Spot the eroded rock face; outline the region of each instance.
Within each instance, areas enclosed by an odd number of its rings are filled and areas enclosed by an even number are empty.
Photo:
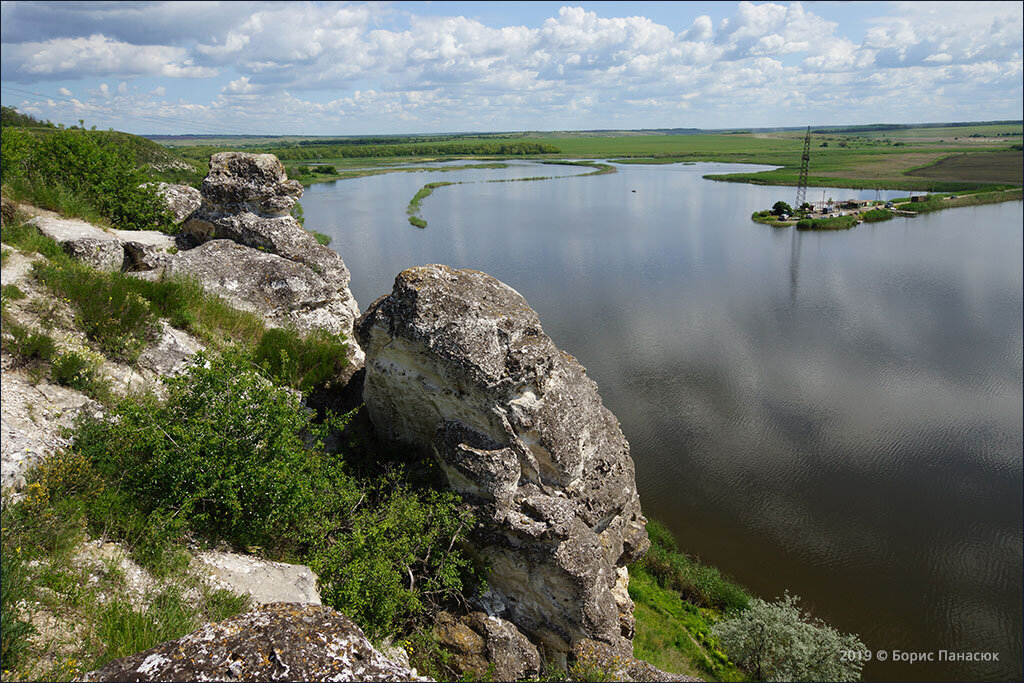
[[[475,508],[482,523],[473,540],[476,551],[491,563],[485,602],[490,613],[507,619],[543,644],[546,656],[561,664],[573,644],[588,637],[628,654],[633,629],[632,604],[624,588],[629,578],[624,565],[642,556],[649,544],[637,495],[629,447],[614,416],[603,406],[596,386],[573,357],[559,350],[543,331],[536,314],[516,291],[484,273],[433,265],[408,269],[397,276],[392,294],[376,300],[358,322],[355,331],[367,355],[364,400],[374,425],[391,438],[432,450],[452,485]]]
[[[371,645],[362,632],[350,619],[332,609],[317,605],[289,603],[274,603],[218,623],[207,625],[175,641],[168,641],[141,653],[115,660],[105,666],[82,677],[83,681],[214,681],[237,680],[260,681],[391,681],[428,680],[386,658]]]
[[[123,266],[126,271],[145,271],[162,270],[171,259],[172,255],[178,251],[178,245],[175,237],[158,231],[131,231],[114,229],[109,231],[120,241],[125,256]]]
[[[283,216],[289,212],[303,192],[300,182],[287,179],[284,167],[275,155],[269,154],[255,154],[236,152],[225,152],[212,155],[207,176],[203,181],[201,193],[204,200],[227,213],[249,212],[269,216]]]
[[[490,676],[491,680],[510,681],[537,677],[540,672],[540,656],[535,646],[510,622],[478,611],[457,619],[451,614],[443,612],[438,616],[435,632],[441,645],[451,653],[449,664],[460,675],[469,675],[476,678]]]
[[[274,255],[291,265],[280,267],[290,273],[297,272],[292,266],[300,266],[309,272],[302,278],[310,283],[303,290],[315,289],[320,302],[315,313],[309,300],[304,302],[304,309],[295,315],[285,315],[276,308],[277,295],[266,299],[270,307],[267,316],[271,324],[281,324],[277,320],[285,318],[302,329],[324,329],[343,334],[349,339],[350,367],[352,371],[361,367],[363,355],[352,334],[353,321],[359,315],[358,306],[348,287],[350,274],[341,257],[334,251],[322,245],[288,213],[302,193],[301,183],[287,179],[284,168],[274,155],[225,152],[211,156],[210,171],[202,186],[202,204],[183,225],[183,233],[199,243],[214,240],[229,240],[264,255]],[[267,264],[266,260],[251,256],[245,262]]]
[[[292,325],[302,330],[323,329],[333,333],[344,333],[349,337],[350,357],[361,363],[362,357],[358,346],[350,336],[353,312],[346,302],[336,296],[337,290],[306,265],[235,243],[229,240],[213,240],[193,249],[180,253],[165,266],[166,274],[188,276],[197,279],[207,291],[215,292],[237,308],[258,313],[272,326],[281,327]],[[348,370],[354,372],[356,363],[350,363]]]
[[[607,644],[585,639],[575,644],[570,655],[575,667],[584,675],[590,672],[600,672],[602,678],[588,678],[584,680],[599,680],[661,682],[699,682],[701,679],[690,676],[662,671],[647,662],[636,659],[629,655],[625,656],[611,648]]]

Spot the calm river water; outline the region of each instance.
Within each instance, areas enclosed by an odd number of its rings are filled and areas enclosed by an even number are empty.
[[[794,197],[794,189],[706,181],[701,175],[751,167],[716,164],[648,166],[621,165],[617,174],[530,182],[483,183],[488,179],[579,173],[579,168],[522,163],[506,169],[391,174],[312,186],[302,200],[308,226],[329,234],[352,272],[352,290],[362,307],[391,290],[393,277],[406,267],[434,262],[486,271],[518,290],[538,312],[547,334],[584,364],[631,443],[644,512],[668,523],[684,549],[717,566],[766,599],[795,592],[815,614],[890,657],[865,667],[865,680],[1022,679],[1022,222],[1022,202],[964,208],[822,234],[772,228],[750,222],[751,212]],[[474,182],[437,189],[422,205],[429,227],[419,231],[406,222],[405,205],[419,187],[435,180]],[[998,652],[999,662],[954,664],[938,661],[939,651]],[[894,651],[934,653],[935,663],[892,662]],[[874,198],[874,193],[832,189],[825,196]]]

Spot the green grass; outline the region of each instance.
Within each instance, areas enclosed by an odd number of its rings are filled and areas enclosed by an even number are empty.
[[[103,353],[114,358],[131,362],[135,360],[148,343],[155,340],[159,328],[158,319],[147,302],[138,292],[138,280],[118,272],[110,273],[100,272],[74,261],[68,260],[62,263],[34,264],[33,275],[75,309],[77,326],[84,331],[88,339],[96,344]]]
[[[347,363],[347,345],[342,336],[319,330],[303,336],[293,330],[277,329],[268,329],[261,337],[254,350],[254,361],[266,370],[269,376],[279,382],[308,393],[318,388],[330,386],[340,375]]]
[[[644,558],[629,567],[630,576],[629,593],[635,604],[636,632],[634,640],[634,656],[666,671],[696,676],[704,679],[733,681],[744,680],[743,675],[721,651],[709,630],[724,614],[743,610],[749,603],[752,597],[741,587],[722,575],[717,569],[706,565],[680,551],[670,531],[657,520],[649,520],[647,526],[652,546]]]
[[[318,231],[312,230],[308,230],[314,237],[318,243],[324,246],[328,246],[332,240],[330,236]]]
[[[716,623],[719,613],[681,600],[676,592],[662,587],[652,575],[642,568],[631,571],[629,591],[635,605],[636,632],[633,643],[633,656],[665,671],[693,676],[706,680],[727,681],[742,681],[746,679],[742,671],[730,662],[710,633],[710,628]]]
[[[88,539],[89,510],[86,501],[100,491],[96,477],[82,457],[60,452],[30,472],[25,498],[17,502],[3,499],[2,580],[3,680],[70,680],[113,659],[143,651],[164,641],[181,637],[207,621],[218,621],[246,610],[250,604],[249,597],[209,588],[185,571],[185,563],[164,564],[162,573],[152,573],[156,583],[133,603],[128,598],[125,573],[115,563],[105,562],[100,569],[86,567],[79,559],[81,544]],[[46,642],[29,638],[34,630],[19,615],[17,604],[23,601],[29,616],[42,611],[44,620],[57,626],[57,637]],[[72,639],[59,633],[75,633]]]
[[[109,227],[111,224],[90,201],[74,190],[60,183],[44,182],[35,182],[22,178],[5,179],[3,184],[11,197],[17,201],[30,203],[39,207],[57,212],[66,217],[77,218],[97,225]]]
[[[16,284],[11,284],[7,285],[3,285],[0,291],[0,296],[10,300],[17,300],[24,299],[26,295],[22,291]]]
[[[798,220],[795,227],[799,230],[846,230],[854,227],[857,223],[857,218],[852,215],[845,215],[836,217],[826,218],[804,219]]]

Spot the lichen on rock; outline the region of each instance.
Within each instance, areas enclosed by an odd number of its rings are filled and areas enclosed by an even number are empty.
[[[330,608],[312,604],[272,603],[218,623],[208,624],[177,640],[166,642],[143,652],[112,661],[100,669],[83,675],[82,681],[215,681],[236,680],[261,681],[425,681],[430,679],[417,676],[415,671],[398,665],[377,651],[350,619]]]
[[[632,604],[624,588],[629,576],[624,566],[642,556],[649,544],[638,499],[629,447],[613,414],[603,406],[595,384],[574,357],[558,349],[543,331],[537,315],[518,292],[483,272],[430,265],[405,270],[397,276],[392,293],[375,301],[356,325],[357,336],[367,355],[364,400],[375,427],[393,439],[431,450],[445,471],[450,486],[474,507],[481,522],[473,537],[474,551],[490,564],[486,602],[491,613],[507,619],[543,645],[546,656],[563,665],[573,644],[588,637],[628,654],[633,630]]]

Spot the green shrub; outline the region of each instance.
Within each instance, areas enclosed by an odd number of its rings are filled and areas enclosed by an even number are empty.
[[[273,329],[265,331],[254,351],[254,360],[267,371],[270,376],[276,380],[305,392],[327,385],[337,378],[347,364],[347,346],[342,337],[322,330],[316,330],[303,337],[294,329]]]
[[[747,609],[713,627],[712,631],[720,640],[731,658],[759,681],[844,681],[859,680],[863,662],[856,657],[843,658],[843,652],[861,652],[866,648],[855,634],[841,634],[833,628],[813,619],[797,607],[798,597],[787,594],[775,603],[768,603],[760,599],[753,599]]]
[[[370,634],[385,635],[410,625],[429,608],[459,594],[473,572],[460,544],[474,520],[459,508],[454,494],[413,490],[401,470],[357,480],[349,470],[344,457],[324,451],[323,439],[330,428],[348,434],[351,417],[315,424],[295,393],[270,383],[250,356],[236,347],[217,355],[198,354],[183,374],[167,380],[164,400],[149,396],[125,398],[110,410],[109,419],[80,418],[75,446],[105,485],[94,491],[85,507],[93,530],[127,540],[137,559],[149,565],[161,563],[160,549],[172,545],[190,530],[279,557],[298,558],[318,571],[324,601],[354,617]],[[361,440],[342,438],[344,449],[366,449]],[[379,454],[363,453],[368,463]]]
[[[327,246],[331,243],[332,239],[330,236],[320,232],[313,230],[308,231],[314,236],[318,243],[324,246]]]
[[[36,134],[23,128],[5,127],[0,132],[2,139],[2,176],[5,183],[39,204],[58,209],[66,208],[69,198],[84,202],[116,227],[124,229],[172,229],[173,221],[153,186],[147,184],[148,179],[138,167],[133,151],[125,146],[120,139],[82,130],[61,130]]]
[[[163,402],[150,397],[122,401],[113,412],[113,421],[84,421],[79,431],[79,447],[106,477],[122,479],[124,489],[145,502],[146,511],[164,510],[184,519],[193,529],[226,539],[238,545],[276,548],[313,537],[324,527],[330,506],[357,496],[352,483],[324,453],[322,447],[323,428],[313,425],[294,394],[271,384],[240,350],[232,349],[219,356],[198,355],[185,374],[166,380],[167,396]],[[314,440],[307,450],[306,436]]]
[[[389,491],[379,490],[372,497],[379,501],[376,505],[361,509],[351,520],[349,529],[332,544],[322,547],[310,559],[310,566],[319,574],[322,599],[354,619],[372,637],[393,633],[425,609],[425,601],[440,602],[440,598],[461,592],[463,574],[470,570],[469,561],[456,549],[456,543],[473,524],[472,516],[458,508],[456,497],[450,493],[432,492],[421,495],[399,486]]]
[[[860,218],[866,222],[878,222],[892,219],[894,215],[890,210],[876,208],[865,212],[860,213]]]

